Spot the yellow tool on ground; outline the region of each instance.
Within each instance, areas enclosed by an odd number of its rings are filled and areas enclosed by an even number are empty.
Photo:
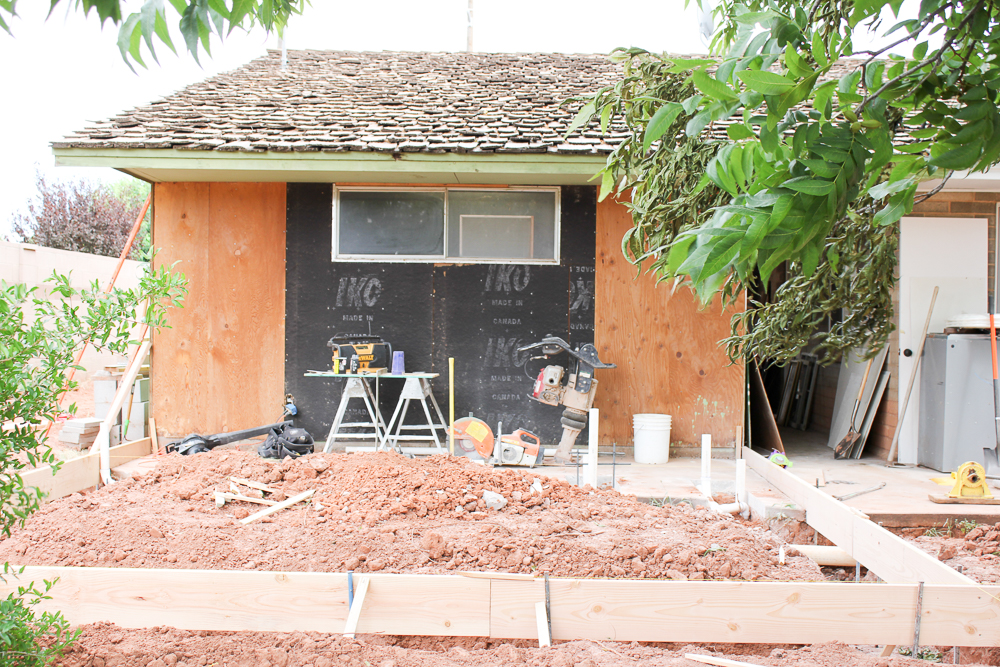
[[[973,461],[969,461],[961,465],[956,472],[952,472],[953,487],[947,495],[929,495],[930,500],[937,503],[952,504],[1000,504],[1000,500],[993,497],[986,480],[985,470],[981,464]]]

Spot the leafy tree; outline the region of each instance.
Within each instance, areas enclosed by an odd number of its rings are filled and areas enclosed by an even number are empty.
[[[574,125],[578,127],[597,117],[602,127],[623,120],[630,133],[609,158],[602,175],[601,198],[613,192],[629,195],[635,226],[622,241],[625,254],[636,264],[643,262],[661,278],[689,282],[704,301],[720,292],[729,300],[748,289],[754,307],[734,319],[729,354],[789,359],[800,350],[819,323],[843,308],[846,316],[818,339],[828,362],[842,349],[866,346],[873,352],[884,345],[890,330],[898,221],[912,209],[920,180],[949,177],[956,170],[983,170],[1000,161],[1000,5],[984,0],[921,0],[916,18],[900,19],[902,0],[723,0],[714,11],[718,24],[711,59],[676,59],[635,49],[617,51],[612,55],[624,63],[624,79],[617,85],[601,90],[583,106]],[[753,302],[774,269],[787,261],[789,279],[766,305]],[[861,50],[853,46],[858,31],[875,31],[885,36],[885,47]],[[912,58],[893,54],[893,49],[912,48]]]
[[[155,328],[164,326],[166,307],[180,304],[187,289],[182,275],[173,274],[161,267],[157,272],[146,272],[135,290],[114,289],[106,295],[97,282],[81,293],[73,289],[67,276],[53,275],[48,281],[49,295],[21,284],[0,283],[0,424],[4,425],[0,435],[0,536],[9,536],[13,527],[23,526],[29,515],[38,508],[43,495],[35,488],[25,488],[21,473],[25,468],[49,464],[56,470],[59,464],[44,439],[43,420],[53,420],[60,411],[59,399],[63,392],[74,387],[75,383],[66,384],[66,371],[73,365],[75,353],[88,338],[97,348],[122,353],[129,351],[131,328],[142,321]],[[32,609],[45,595],[53,582],[44,582],[44,589],[30,583],[0,601],[0,665],[16,667],[43,667],[56,658],[76,637],[61,614],[45,613],[37,617]],[[0,576],[17,572],[5,565]]]
[[[39,171],[36,175],[37,198],[29,203],[27,213],[14,215],[13,230],[19,241],[55,248],[118,257],[149,194],[149,185],[136,179],[124,179],[109,185],[85,181],[71,182],[50,181]],[[148,211],[129,257],[140,261],[148,257],[150,246],[149,223],[152,214]]]
[[[210,40],[213,33],[222,39],[238,28],[248,32],[256,26],[262,26],[266,32],[276,31],[281,35],[291,15],[300,13],[309,0],[168,0],[143,0],[138,11],[126,15],[123,11],[124,0],[65,0],[87,16],[94,10],[99,17],[102,25],[109,20],[119,28],[117,43],[123,58],[131,69],[133,61],[146,68],[142,55],[142,44],[146,45],[150,55],[158,62],[155,50],[155,42],[161,42],[176,54],[169,25],[174,19],[188,52],[198,61],[200,48],[210,55]],[[0,0],[0,28],[10,33],[9,20],[16,15],[17,0]],[[50,16],[59,4],[61,0],[51,0]]]

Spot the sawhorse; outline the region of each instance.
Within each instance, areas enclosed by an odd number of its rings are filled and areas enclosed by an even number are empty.
[[[377,451],[392,449],[401,453],[400,442],[402,430],[419,430],[430,431],[430,435],[407,435],[406,440],[422,440],[433,441],[440,453],[448,453],[442,443],[447,440],[448,427],[441,410],[431,389],[430,379],[423,377],[407,377],[395,409],[386,429],[384,438]],[[426,420],[426,424],[403,424],[411,401],[420,401]],[[438,419],[435,423],[427,403],[429,397]],[[439,439],[437,433],[438,428],[445,432],[445,438]],[[395,433],[392,427],[395,423]]]
[[[354,377],[348,377],[334,421],[331,426],[323,452],[330,452],[338,438],[343,439],[371,440],[375,442],[376,446],[380,446],[385,442],[387,431],[386,426],[378,409],[378,402],[369,385],[366,378]],[[348,405],[351,399],[362,399],[372,420],[369,422],[342,423]],[[340,429],[349,427],[364,428],[373,428],[374,432],[346,433],[340,433]]]

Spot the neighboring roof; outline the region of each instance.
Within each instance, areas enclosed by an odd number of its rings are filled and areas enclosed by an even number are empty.
[[[53,148],[126,149],[170,149],[253,153],[266,152],[492,153],[607,154],[624,134],[624,128],[612,128],[605,138],[595,127],[563,140],[578,105],[562,106],[568,98],[589,94],[621,78],[621,67],[603,55],[387,52],[287,51],[287,67],[282,70],[280,52],[272,51],[240,68],[190,86],[163,99],[115,116],[53,143]]]

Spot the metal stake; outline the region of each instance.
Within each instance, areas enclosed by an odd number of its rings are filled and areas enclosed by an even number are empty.
[[[922,611],[922,603],[924,586],[924,582],[920,582],[918,585],[918,595],[916,608],[916,612],[914,636],[911,658],[916,660],[919,647],[920,628]]]
[[[550,642],[552,639],[552,620],[550,601],[549,574],[545,573],[544,577],[545,595],[545,606]]]

